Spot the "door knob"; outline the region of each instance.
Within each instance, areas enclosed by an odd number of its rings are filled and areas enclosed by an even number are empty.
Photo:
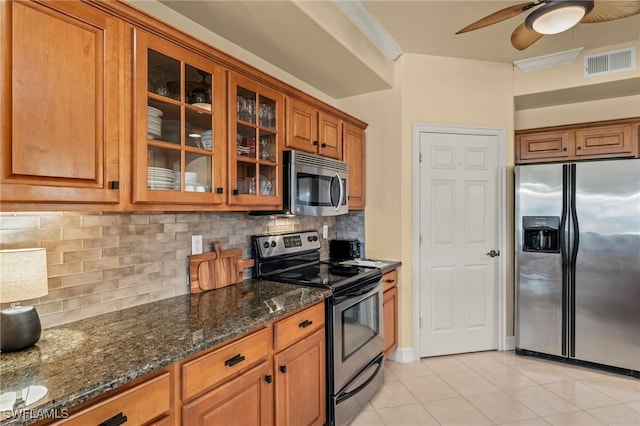
[[[492,257],[492,258],[500,255],[499,249],[498,251],[492,249],[490,252],[486,253],[488,256]]]

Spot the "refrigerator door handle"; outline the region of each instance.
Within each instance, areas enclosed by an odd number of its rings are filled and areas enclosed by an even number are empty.
[[[569,165],[565,164],[562,167],[562,190],[563,196],[560,228],[559,233],[560,247],[562,263],[562,354],[564,356],[568,356],[568,343],[567,328],[569,321],[569,314],[567,310],[569,294],[569,242],[570,240],[569,235],[568,219],[569,205],[568,196],[570,189],[570,170]]]
[[[570,164],[570,183],[571,189],[569,197],[572,229],[571,227],[572,242],[569,263],[569,312],[570,316],[569,327],[569,357],[575,357],[575,310],[576,306],[575,289],[576,283],[575,279],[576,267],[576,263],[579,245],[579,230],[578,217],[576,209],[576,164]]]

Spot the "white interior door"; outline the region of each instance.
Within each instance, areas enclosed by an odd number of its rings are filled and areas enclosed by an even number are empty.
[[[428,132],[421,132],[419,139],[420,158],[419,175],[420,211],[419,215],[421,239],[419,259],[420,299],[420,357],[496,349],[498,345],[498,296],[498,258],[487,254],[493,250],[498,251],[499,208],[498,191],[499,137],[494,135]]]

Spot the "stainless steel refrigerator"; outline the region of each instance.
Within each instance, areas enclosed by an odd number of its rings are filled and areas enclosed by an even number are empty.
[[[627,159],[569,163],[524,165],[516,166],[515,198],[516,300],[516,351],[521,354],[535,353],[618,368],[639,378],[640,364],[640,159]]]

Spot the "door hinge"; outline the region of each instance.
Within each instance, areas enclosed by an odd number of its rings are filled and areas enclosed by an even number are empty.
[[[423,241],[423,237],[421,233],[419,236],[419,245],[422,245]]]
[[[423,320],[422,316],[419,316],[419,328],[422,329],[423,327]]]
[[[423,157],[423,156],[422,152],[419,152],[419,162],[422,163]]]

